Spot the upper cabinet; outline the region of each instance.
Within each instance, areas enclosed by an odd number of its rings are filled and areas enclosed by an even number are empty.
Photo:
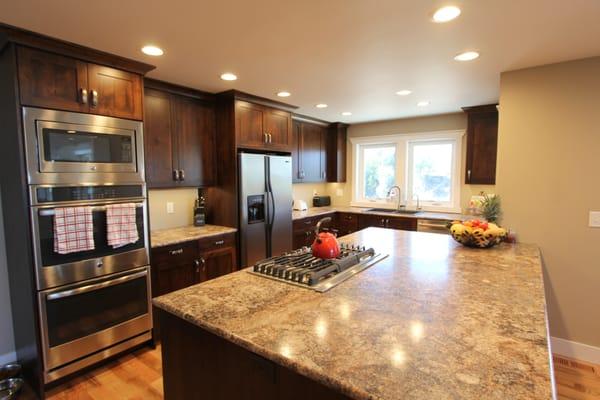
[[[292,121],[290,112],[273,108],[263,105],[240,100],[235,100],[235,127],[237,143],[238,147],[266,150],[291,151],[292,143]]]
[[[470,184],[495,184],[496,174],[497,147],[498,131],[498,110],[496,104],[470,107],[462,108],[468,115],[467,142],[467,150],[465,178],[465,183]]]
[[[292,157],[297,158],[293,164],[293,182],[297,183],[310,182],[325,182],[327,179],[327,146],[328,130],[326,125],[316,124],[298,120],[293,120],[294,127],[293,131],[294,135],[294,151]]]
[[[101,115],[138,120],[142,120],[142,76],[139,74],[79,60],[74,58],[40,50],[19,46],[17,51],[21,103],[24,105],[70,111],[91,113]]]
[[[154,86],[145,88],[145,123],[144,128],[146,179],[149,188],[190,186],[194,187],[214,185],[216,180],[215,141],[215,115],[214,104],[207,99],[180,94],[162,89],[158,89]]]
[[[347,125],[340,123],[326,123],[322,121],[311,121],[306,117],[296,116],[293,125],[293,149],[292,153],[293,163],[293,183],[322,182],[346,182],[346,135]]]

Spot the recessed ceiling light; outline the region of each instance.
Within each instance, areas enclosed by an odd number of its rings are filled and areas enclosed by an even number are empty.
[[[322,103],[318,103],[320,104],[316,104],[315,107],[320,108],[327,108],[328,106],[329,105]]]
[[[412,93],[412,91],[408,90],[401,90],[395,93],[398,95],[401,96],[406,96]]]
[[[479,57],[479,53],[475,51],[468,51],[462,53],[455,56],[454,59],[458,61],[470,61],[475,59]]]
[[[461,10],[455,6],[448,6],[438,9],[433,15],[433,21],[437,23],[441,23],[448,22],[456,18],[461,14]]]
[[[417,103],[417,106],[422,107],[428,106],[431,103],[428,101],[421,101]]]
[[[144,54],[152,56],[160,56],[164,54],[164,51],[160,48],[156,46],[152,45],[147,45],[141,48],[141,50]]]
[[[223,73],[220,77],[222,80],[231,81],[237,80],[237,76],[235,74],[231,73]]]
[[[282,97],[288,97],[292,94],[289,92],[285,91],[281,91],[277,93],[277,96]]]
[[[347,111],[340,113],[344,116],[351,116],[352,114],[352,112]]]

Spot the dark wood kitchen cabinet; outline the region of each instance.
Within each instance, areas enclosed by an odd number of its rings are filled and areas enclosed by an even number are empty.
[[[417,231],[417,218],[401,217],[392,216],[374,215],[358,215],[358,229],[364,229],[370,227],[377,227],[413,231]]]
[[[237,100],[235,103],[235,126],[237,142],[238,147],[249,148],[264,150],[291,151],[292,143],[292,124],[291,113],[287,111],[277,109],[247,101]]]
[[[337,231],[339,236],[343,236],[355,232],[359,230],[358,225],[358,214],[338,212],[335,216],[334,222],[334,226]]]
[[[293,182],[297,183],[312,182],[325,182],[327,177],[327,142],[328,136],[327,127],[317,124],[296,120],[293,121],[294,134],[294,149],[293,158],[296,154],[296,162],[293,163],[294,168],[293,175]]]
[[[327,182],[346,182],[346,173],[347,133],[348,124],[338,122],[330,124],[327,136],[327,152],[326,156],[327,162],[327,167],[326,172]]]
[[[142,75],[110,67],[87,62],[74,58],[31,48],[19,46],[17,51],[20,98],[23,105],[62,110],[80,112],[138,120],[142,120]]]
[[[216,179],[215,140],[215,114],[214,105],[209,101],[189,96],[181,95],[147,86],[145,92],[145,154],[146,180],[149,188],[210,186],[214,184]]]
[[[496,104],[470,107],[462,107],[468,116],[466,165],[465,178],[465,184],[495,184],[496,174],[497,149],[498,129],[498,110]]]

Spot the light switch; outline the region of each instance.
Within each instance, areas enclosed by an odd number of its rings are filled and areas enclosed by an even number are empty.
[[[589,216],[589,226],[592,227],[600,227],[600,211],[590,211]]]
[[[170,214],[174,213],[174,203],[172,202],[167,202],[166,205],[167,213]]]

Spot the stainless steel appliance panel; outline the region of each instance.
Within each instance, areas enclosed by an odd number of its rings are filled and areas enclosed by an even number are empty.
[[[22,107],[28,177],[29,184],[64,184],[69,183],[92,184],[105,184],[122,182],[137,183],[144,182],[143,126],[142,122],[102,116],[27,107]],[[60,143],[68,143],[68,133],[73,135],[73,145],[60,148]],[[121,147],[115,145],[115,139],[122,139]],[[58,144],[53,147],[51,140]]]
[[[450,222],[445,220],[427,219],[418,219],[417,226],[417,231],[422,232],[426,232],[442,234],[449,234],[449,230],[447,227],[447,223]]]
[[[47,374],[53,370],[151,330],[152,326],[149,265],[142,268],[98,279],[91,280],[72,285],[39,292],[38,297],[41,322],[41,333],[44,356],[44,368]]]
[[[239,200],[240,214],[240,264],[242,267],[250,265],[257,261],[267,257],[267,220],[268,210],[266,209],[267,201],[267,194],[265,176],[265,155],[257,154],[239,153],[239,190],[240,196]]]
[[[143,266],[149,264],[149,240],[147,232],[148,221],[147,204],[146,198],[133,201],[138,205],[137,218],[139,239],[136,243],[113,249],[106,242],[105,206],[109,204],[122,203],[123,199],[105,202],[93,204],[94,240],[97,248],[89,251],[59,255],[53,251],[53,234],[52,215],[55,206],[34,206],[30,208],[32,225],[34,255],[37,284],[39,290],[45,289],[111,274]],[[91,206],[91,203],[73,203],[69,202],[69,206]]]
[[[269,172],[268,181],[271,195],[270,196],[269,209],[273,215],[271,222],[271,252],[270,256],[277,256],[292,250],[292,166],[291,157],[287,156],[268,156]]]

